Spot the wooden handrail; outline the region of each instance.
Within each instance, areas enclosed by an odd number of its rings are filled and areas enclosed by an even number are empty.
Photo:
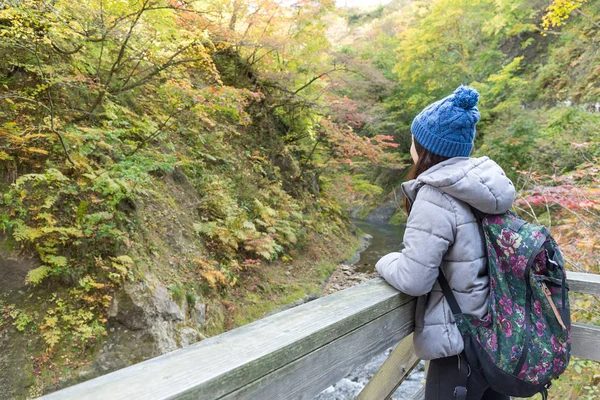
[[[284,391],[288,397],[309,399],[342,378],[359,365],[396,344],[413,330],[414,299],[397,291],[378,278],[358,286],[326,296],[186,347],[45,396],[46,399],[157,399],[190,398],[207,400],[231,398],[240,399],[280,399]]]
[[[415,299],[398,292],[379,277],[362,284],[315,300],[175,351],[47,395],[43,399],[207,399],[276,399],[287,398],[310,399],[376,355],[395,345],[413,331]],[[600,361],[600,327],[573,323],[573,355]],[[568,278],[571,290],[592,294],[600,294],[600,275],[569,273]],[[400,354],[397,359],[406,361],[409,370],[415,362],[413,357]],[[389,390],[393,390],[395,385],[386,385]]]
[[[600,274],[593,274],[577,272],[568,271],[567,276],[569,287],[571,292],[585,293],[587,294],[600,295]]]

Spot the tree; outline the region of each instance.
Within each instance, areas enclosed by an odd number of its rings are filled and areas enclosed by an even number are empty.
[[[547,31],[553,27],[558,27],[565,24],[566,22],[573,13],[583,16],[590,22],[597,27],[600,28],[600,24],[596,22],[588,15],[580,9],[586,4],[588,0],[576,0],[572,1],[568,0],[553,0],[550,5],[546,9],[547,13],[543,16],[542,23],[543,29]]]

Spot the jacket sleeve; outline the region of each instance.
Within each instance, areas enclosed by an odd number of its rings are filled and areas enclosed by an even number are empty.
[[[400,291],[412,296],[419,296],[429,293],[435,284],[443,257],[449,247],[454,241],[456,229],[456,219],[453,204],[438,190],[425,185],[420,191],[418,196],[413,205],[404,235],[404,249],[400,252],[394,252],[386,255],[377,262],[376,268],[379,273],[387,282]]]

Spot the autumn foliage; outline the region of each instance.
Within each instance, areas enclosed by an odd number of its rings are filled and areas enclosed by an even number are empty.
[[[393,144],[388,136],[363,137],[358,132],[370,119],[335,90],[337,79],[349,73],[347,66],[335,62],[319,18],[333,9],[332,2],[300,1],[291,6],[272,1],[125,0],[84,2],[23,0],[0,5],[0,188],[0,229],[7,238],[7,248],[30,255],[40,262],[24,278],[28,294],[38,293],[36,310],[8,304],[0,328],[11,325],[38,338],[38,345],[51,355],[64,343],[83,352],[105,334],[110,303],[125,283],[145,274],[167,257],[154,249],[156,239],[148,231],[169,229],[157,223],[150,229],[151,210],[175,202],[163,188],[170,178],[190,187],[196,202],[188,229],[202,251],[175,258],[181,271],[195,270],[193,277],[203,295],[218,294],[237,284],[248,270],[282,257],[300,244],[308,231],[329,232],[344,229],[348,219],[333,197],[319,189],[320,175],[335,165],[382,161]],[[343,118],[329,119],[328,114],[344,114]],[[171,277],[160,277],[169,285]]]

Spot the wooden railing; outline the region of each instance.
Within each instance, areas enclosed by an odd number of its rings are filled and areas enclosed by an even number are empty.
[[[418,361],[412,350],[412,336],[415,299],[397,291],[379,277],[360,285],[326,296],[186,347],[45,396],[44,399],[234,399],[311,399],[325,389],[338,381],[360,365],[400,342],[374,377],[357,398],[379,400],[390,396]],[[572,352],[574,356],[600,361],[600,327],[575,323],[572,330]],[[600,295],[600,275],[569,273],[570,291]],[[412,398],[423,398],[421,391]]]

